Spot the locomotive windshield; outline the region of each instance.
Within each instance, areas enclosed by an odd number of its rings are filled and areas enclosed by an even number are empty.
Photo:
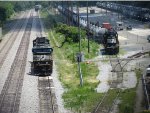
[[[47,54],[51,54],[53,50],[52,48],[34,48],[33,47],[32,52],[38,54],[38,53],[41,54],[45,54],[43,53]]]

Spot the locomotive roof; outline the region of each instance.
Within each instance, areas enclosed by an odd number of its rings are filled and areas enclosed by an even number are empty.
[[[50,45],[49,40],[45,37],[38,37],[34,40],[33,41],[33,47],[37,47],[40,48],[38,47],[42,48],[46,47],[50,47]]]
[[[50,40],[45,37],[37,37],[37,38],[32,41],[45,42],[43,41],[48,41]]]
[[[46,37],[38,37],[34,40],[33,41],[33,46],[32,50],[33,54],[51,54],[53,50],[50,46],[49,41]]]

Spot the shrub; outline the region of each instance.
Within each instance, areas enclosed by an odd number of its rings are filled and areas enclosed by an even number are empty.
[[[73,26],[69,26],[65,24],[59,23],[56,28],[55,27],[56,32],[63,33],[61,34],[65,35],[66,41],[69,42],[75,42],[75,43],[79,42],[79,37],[78,28]],[[86,33],[85,30],[81,29],[80,31],[81,37],[82,39],[86,37]]]

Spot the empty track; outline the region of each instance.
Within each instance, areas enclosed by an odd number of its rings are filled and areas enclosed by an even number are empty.
[[[117,88],[118,83],[122,83],[122,81],[123,73],[121,64],[117,56],[114,58],[116,58],[115,61],[113,57],[109,57],[111,66],[112,68],[112,72],[113,70],[112,76],[117,76],[118,79],[116,81],[112,81],[110,84],[111,89],[112,88],[116,88],[117,89],[113,91],[113,94],[112,92],[109,88],[108,92],[104,93],[104,94],[102,98],[99,102],[95,108],[92,113],[110,113],[108,112],[112,111],[112,107],[116,102],[120,94],[121,90]]]
[[[30,34],[32,26],[32,22],[33,18],[32,17],[32,12],[31,14],[26,27],[18,50],[12,65],[6,81],[5,82],[4,86],[0,95],[0,113],[18,113],[20,101],[20,99],[22,88],[24,75],[26,62],[27,53],[28,49]]]
[[[18,21],[17,22],[13,28],[11,32],[12,32],[10,35],[10,37],[2,47],[0,50],[0,68],[1,68],[7,56],[15,41],[18,35],[21,30],[21,29],[23,26],[25,22],[25,20],[23,20],[27,15],[29,12],[28,12],[26,13],[25,13],[22,19]]]
[[[123,82],[123,78],[124,68],[129,62],[137,58],[141,57],[149,52],[150,51],[146,51],[144,52],[140,52],[131,56],[127,57],[130,59],[126,60],[122,59],[124,60],[119,59],[116,55],[115,59],[114,57],[109,57],[110,62],[112,69],[112,76],[116,76],[117,78],[117,80],[111,82],[110,84],[110,88],[115,88],[114,92],[116,92],[112,94],[112,91],[109,88],[108,92],[105,93],[102,98],[99,102],[95,108],[92,113],[111,113],[109,112],[113,111],[114,108],[113,108],[116,103],[117,105],[117,102],[118,98],[122,91],[120,88],[117,88],[118,83],[122,83]],[[109,92],[111,91],[111,93]]]

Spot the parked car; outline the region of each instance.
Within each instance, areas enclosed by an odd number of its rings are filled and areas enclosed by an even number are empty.
[[[150,36],[149,34],[147,38],[148,42],[150,42]]]
[[[125,28],[128,30],[132,30],[132,27],[133,26],[129,25]]]

